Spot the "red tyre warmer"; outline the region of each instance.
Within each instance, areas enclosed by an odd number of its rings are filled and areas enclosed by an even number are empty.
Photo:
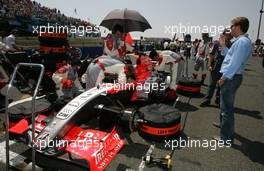
[[[178,110],[170,106],[163,104],[151,104],[153,105],[148,105],[139,109],[139,111],[143,113],[144,115],[144,120],[147,122],[142,125],[142,126],[139,131],[139,135],[146,139],[146,140],[155,141],[163,141],[166,139],[171,139],[178,135],[180,133],[181,127],[180,122],[181,124],[181,116]]]
[[[180,82],[178,82],[176,90],[177,94],[178,94],[189,97],[196,97],[202,95],[200,94],[201,88],[201,82],[199,80],[195,79],[192,79],[184,78],[180,80],[178,81]]]

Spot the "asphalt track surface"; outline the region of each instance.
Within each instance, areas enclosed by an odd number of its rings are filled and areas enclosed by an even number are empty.
[[[173,157],[173,166],[172,170],[264,170],[264,87],[264,68],[261,67],[262,59],[257,57],[252,57],[246,66],[246,70],[244,74],[243,82],[237,93],[235,103],[235,143],[231,148],[225,147],[217,147],[216,150],[214,145],[207,147],[188,147],[176,148]],[[182,114],[182,128],[184,127],[182,135],[182,139],[197,140],[201,142],[210,141],[214,135],[219,135],[219,129],[211,125],[213,121],[219,121],[219,110],[215,104],[213,98],[211,107],[203,108],[199,106],[203,98],[192,98],[189,104],[185,103],[189,100],[183,96],[180,103],[176,104]],[[144,140],[137,133],[133,133],[126,140],[126,145],[105,170],[109,171],[118,170],[122,171],[128,168],[137,170],[141,161],[141,157],[146,153],[151,143]],[[160,157],[164,156],[170,152],[169,147],[165,148],[166,143],[164,142],[157,145],[154,151],[155,157]],[[0,142],[0,170],[4,170],[5,166],[5,156],[4,139],[1,135]],[[14,142],[11,146],[12,155],[18,154],[26,149],[23,145]],[[156,167],[145,167],[145,171],[163,170]],[[202,86],[202,93],[205,94],[207,90],[207,86]],[[191,66],[189,74],[192,72]],[[206,84],[209,82],[207,78]],[[189,65],[192,66],[192,61]]]

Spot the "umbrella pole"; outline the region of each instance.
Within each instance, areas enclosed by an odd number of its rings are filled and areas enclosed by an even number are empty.
[[[126,37],[127,33],[125,33],[124,38],[124,48],[125,52],[124,55],[125,55],[124,58],[126,55]]]

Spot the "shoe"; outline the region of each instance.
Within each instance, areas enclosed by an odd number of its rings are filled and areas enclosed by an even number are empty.
[[[201,107],[205,107],[210,105],[210,100],[207,100],[207,99],[201,103],[200,106]]]
[[[201,85],[205,85],[204,80],[205,82],[206,76],[206,74],[202,74],[201,81]]]
[[[220,136],[213,136],[212,139],[217,141],[220,142],[218,141],[223,141]],[[229,147],[232,147],[233,146],[233,142],[229,142],[228,144],[225,140],[224,145],[225,145]]]
[[[198,76],[199,75],[194,73],[192,74],[194,79],[197,79]]]
[[[215,104],[218,105],[220,105],[220,99],[218,98],[215,99]]]
[[[221,137],[219,136],[213,136],[212,139],[218,141],[222,140],[221,139]]]
[[[214,122],[213,122],[212,125],[218,128],[222,127],[220,125],[220,123]]]

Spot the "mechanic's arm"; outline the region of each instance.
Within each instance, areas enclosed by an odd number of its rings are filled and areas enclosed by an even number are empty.
[[[127,79],[124,69],[118,74],[118,83],[121,83],[122,84],[127,82]]]
[[[16,44],[16,39],[14,38],[10,40],[12,41],[10,42],[13,48],[14,49],[16,50],[14,51],[21,51],[22,49],[23,48],[19,48]]]
[[[214,56],[211,54],[209,54],[208,57],[208,70],[211,71],[212,71],[213,67],[212,65],[214,61]]]
[[[124,64],[125,65],[121,65],[115,66],[119,72],[118,73],[118,83],[123,84],[127,82],[126,70],[125,72],[126,65]]]
[[[83,88],[78,78],[78,74],[76,73],[75,75],[76,79],[74,80],[74,84],[78,89],[79,90],[83,90]]]
[[[55,83],[57,85],[61,84],[62,79],[67,77],[65,75],[64,73],[62,74],[55,72],[54,74],[53,72],[52,79]]]
[[[15,50],[18,51],[22,51],[23,49],[18,47],[18,46],[15,45],[17,44],[14,44],[12,45]]]
[[[63,79],[64,78],[66,78],[66,74],[64,73],[61,74],[56,72],[54,74],[53,72],[52,79],[54,82],[56,86],[56,92],[59,97],[63,96],[64,95],[62,91],[62,88],[63,86],[61,82]]]
[[[213,70],[213,65],[212,67],[214,60],[215,62],[215,57],[217,54],[218,50],[218,46],[216,45],[214,45],[212,49],[212,50],[209,51],[208,58],[208,70],[211,71]]]

